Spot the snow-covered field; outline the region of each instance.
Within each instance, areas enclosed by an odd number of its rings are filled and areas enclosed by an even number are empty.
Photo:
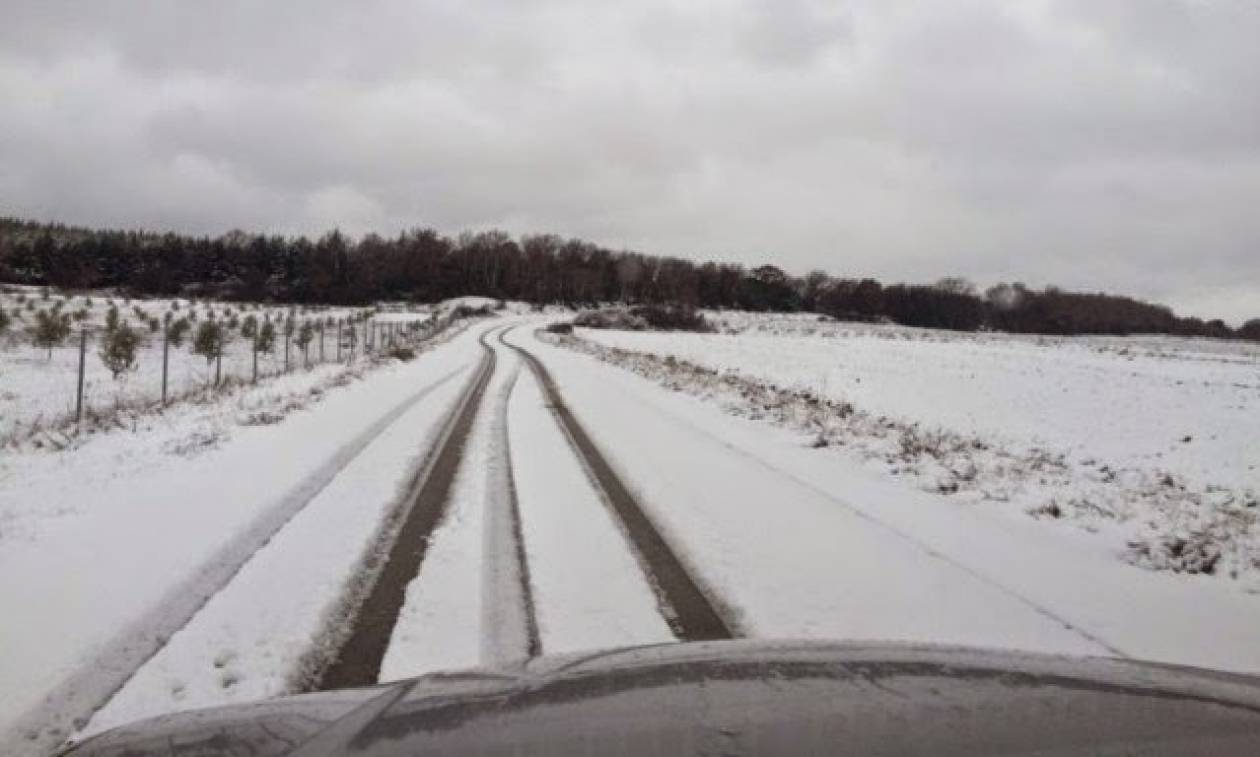
[[[1260,598],[1253,589],[1255,457],[1259,353],[1251,346],[1172,340],[1063,340],[941,333],[723,313],[724,335],[581,332],[576,340],[535,333],[554,318],[510,305],[498,314],[449,328],[408,363],[387,359],[321,366],[137,418],[135,427],[85,436],[61,451],[17,445],[0,461],[0,753],[41,755],[67,735],[93,733],[135,718],[304,690],[355,625],[354,602],[378,574],[394,519],[437,451],[458,450],[443,510],[417,572],[407,580],[378,676],[384,680],[517,658],[673,640],[680,621],[664,604],[657,576],[556,414],[555,391],[678,560],[736,635],[936,642],[1127,657],[1260,673]],[[1194,529],[1232,514],[1213,576],[1149,570],[1127,544]],[[508,344],[533,353],[555,382],[548,386]],[[471,418],[464,437],[452,431],[457,417]]]
[[[841,446],[879,470],[908,478],[920,487],[967,501],[995,502],[1048,519],[1067,518],[1109,535],[1131,560],[1157,567],[1242,576],[1253,587],[1260,575],[1260,534],[1256,526],[1260,485],[1260,344],[1160,337],[1116,338],[1058,338],[956,333],[897,327],[820,322],[816,317],[710,313],[722,333],[708,334],[578,330],[583,339],[596,344],[666,359],[635,367],[695,393],[717,396],[742,415],[781,416],[781,403],[806,405],[816,398],[831,403],[794,419],[795,424],[816,431],[819,445]],[[623,363],[635,363],[633,356],[605,354]]]
[[[168,398],[181,398],[201,391],[218,375],[227,382],[253,378],[253,340],[239,332],[246,317],[270,318],[278,330],[273,350],[258,355],[258,375],[264,378],[283,373],[286,365],[283,321],[291,315],[298,327],[308,320],[317,330],[305,353],[295,342],[296,334],[290,339],[288,365],[293,369],[337,360],[337,333],[341,323],[343,358],[349,358],[349,317],[371,318],[355,325],[359,355],[370,324],[407,324],[427,321],[429,311],[385,304],[376,310],[305,306],[288,307],[174,298],[131,299],[99,292],[70,295],[33,288],[10,287],[0,291],[0,306],[12,319],[6,332],[0,335],[0,441],[24,442],[43,429],[58,429],[75,416],[81,331],[89,331],[84,363],[84,406],[86,415],[110,415],[116,408],[133,409],[150,406],[161,400],[163,340],[160,323],[169,312],[173,319],[190,316],[201,322],[212,316],[232,326],[220,367],[191,351],[196,321],[179,345],[168,349]],[[134,368],[115,379],[99,355],[104,322],[111,307],[142,336]],[[39,310],[72,315],[70,335],[51,350],[33,344],[30,333]]]

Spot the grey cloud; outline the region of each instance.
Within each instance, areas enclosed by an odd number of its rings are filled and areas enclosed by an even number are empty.
[[[555,231],[655,253],[713,257],[925,282],[956,272],[986,283],[1002,278],[1128,292],[1234,320],[1259,313],[1260,220],[1250,207],[1260,194],[1260,12],[1252,4],[1159,0],[969,0],[947,4],[876,0],[846,3],[658,0],[634,4],[428,0],[172,3],[8,1],[0,38],[0,205],[7,212],[102,225],[143,225],[214,233],[235,227],[286,232],[397,230],[422,223],[448,230],[499,225],[513,232]]]

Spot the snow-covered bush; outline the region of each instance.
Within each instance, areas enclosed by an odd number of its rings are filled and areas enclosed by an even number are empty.
[[[707,332],[713,331],[701,313],[688,306],[675,304],[652,304],[627,307],[616,306],[582,312],[573,320],[573,325],[590,328],[639,331],[649,330]]]
[[[630,309],[631,315],[641,318],[647,323],[649,328],[657,330],[674,331],[709,332],[713,330],[702,315],[696,309],[686,305],[676,304],[662,304],[660,305],[637,305]]]
[[[617,307],[580,312],[574,319],[573,325],[582,327],[602,329],[638,330],[645,330],[649,327],[646,320],[630,313],[628,309]]]

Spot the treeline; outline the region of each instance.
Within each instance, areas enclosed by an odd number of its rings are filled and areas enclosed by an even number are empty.
[[[842,279],[818,271],[799,278],[770,265],[753,268],[610,250],[582,240],[539,234],[516,239],[498,230],[449,237],[430,229],[411,230],[389,240],[373,234],[356,240],[334,231],[316,239],[231,233],[217,237],[87,229],[0,218],[0,281],[72,289],[113,288],[133,296],[199,296],[231,300],[358,305],[393,299],[432,302],[456,296],[477,295],[542,304],[665,303],[759,311],[809,311],[845,318],[962,330],[993,329],[1048,334],[1112,334],[1155,333],[1260,339],[1260,318],[1235,331],[1221,321],[1177,317],[1169,308],[1119,296],[1030,289],[1020,284],[1002,284],[981,293],[966,281],[948,278],[933,285],[883,285],[872,279]]]

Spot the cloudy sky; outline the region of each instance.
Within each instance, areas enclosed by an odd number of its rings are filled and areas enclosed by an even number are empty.
[[[513,233],[551,231],[651,253],[718,259],[918,282],[962,274],[984,285],[1003,280],[1125,292],[1170,303],[1184,313],[1240,320],[1260,312],[1260,4],[1247,0],[742,1],[306,0],[124,1],[0,0],[0,213],[86,224],[216,233],[228,230],[317,233],[335,226],[354,233],[430,225],[446,231],[497,226]]]

